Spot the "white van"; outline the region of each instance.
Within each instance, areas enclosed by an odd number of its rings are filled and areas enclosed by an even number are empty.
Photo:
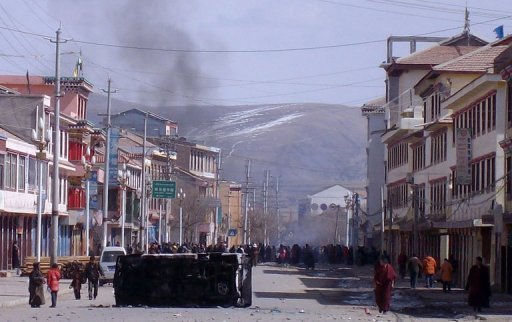
[[[114,275],[116,267],[117,258],[122,255],[126,255],[126,250],[122,247],[106,246],[102,251],[100,259],[99,264],[100,265],[104,275],[100,277],[99,281],[99,285],[101,286],[107,283],[113,283]]]

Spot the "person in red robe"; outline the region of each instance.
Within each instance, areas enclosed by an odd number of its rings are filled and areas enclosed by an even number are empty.
[[[390,310],[391,296],[392,290],[396,276],[395,270],[393,268],[388,262],[385,257],[381,256],[378,263],[375,267],[374,279],[375,289],[375,299],[380,313],[385,313]]]
[[[491,296],[490,273],[489,268],[483,264],[483,260],[480,256],[476,258],[476,264],[471,267],[467,281],[465,289],[468,293],[468,302],[469,306],[473,307],[475,312],[481,312],[482,307],[489,307],[489,297]]]

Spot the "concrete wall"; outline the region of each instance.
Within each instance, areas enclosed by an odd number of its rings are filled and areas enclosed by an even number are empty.
[[[376,213],[380,213],[382,207],[381,188],[385,183],[385,165],[384,161],[385,147],[380,137],[385,129],[385,113],[372,113],[367,115],[368,124],[367,163],[367,183],[366,187],[367,195],[367,212],[369,216],[369,220],[374,224],[380,222],[380,216],[375,215]]]

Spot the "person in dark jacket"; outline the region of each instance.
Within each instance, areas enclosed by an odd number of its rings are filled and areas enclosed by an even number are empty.
[[[32,308],[39,308],[40,306],[45,304],[44,289],[43,285],[45,284],[45,279],[43,274],[40,269],[40,264],[40,262],[33,263],[33,269],[29,276],[29,303]]]
[[[422,269],[422,265],[420,260],[419,259],[416,255],[414,255],[409,259],[408,264],[408,270],[410,277],[410,288],[415,289],[416,287],[418,276]]]
[[[12,247],[12,268],[16,270],[16,274],[19,275],[20,259],[19,248],[17,244],[17,241],[14,241]]]
[[[473,307],[475,312],[481,312],[482,307],[489,307],[489,298],[491,295],[490,276],[490,272],[488,267],[485,264],[484,266],[482,257],[476,257],[476,264],[471,267],[468,277],[465,289],[468,291],[468,302],[469,306]]]
[[[84,281],[84,278],[83,273],[78,262],[74,261],[72,264],[71,269],[71,276],[72,280],[71,284],[69,288],[71,289],[72,288],[74,292],[75,297],[76,301],[81,299],[81,287]]]
[[[103,276],[104,274],[100,265],[95,260],[95,256],[90,256],[90,261],[86,264],[85,273],[86,277],[88,281],[88,292],[89,300],[95,299],[96,299],[98,292],[98,287],[100,275]]]

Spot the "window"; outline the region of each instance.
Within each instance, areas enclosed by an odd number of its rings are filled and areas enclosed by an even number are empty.
[[[408,187],[407,183],[401,183],[399,184],[393,184],[388,187],[388,199],[391,207],[396,208],[394,209],[405,207],[408,203]]]
[[[17,155],[15,154],[9,153],[6,155],[5,166],[5,188],[10,190],[14,190],[16,189],[17,167]]]
[[[408,161],[408,147],[407,143],[400,143],[395,145],[388,148],[388,169],[393,169],[401,166],[407,163]]]
[[[431,165],[436,164],[447,160],[447,132],[448,131],[444,130],[440,132],[434,133],[431,139]]]
[[[37,161],[35,158],[31,157],[28,160],[28,190],[31,192],[37,191]]]
[[[429,101],[430,120],[428,121],[434,121],[438,119],[440,117],[441,113],[441,96],[437,90],[436,92],[431,95],[429,100],[428,97],[424,102],[424,110],[426,114],[427,112],[427,106],[426,102]]]
[[[496,93],[494,92],[484,98],[464,109],[454,114],[454,123],[455,129],[462,128],[471,128],[473,137],[477,137],[495,129],[496,125]],[[510,107],[510,113],[512,113],[512,107]],[[454,130],[454,138],[456,133]],[[512,115],[508,116],[512,118]]]
[[[437,179],[430,182],[430,195],[431,199],[430,206],[430,214],[435,215],[444,214],[446,207],[446,201],[447,191],[446,186],[447,178],[440,178],[442,179]]]
[[[81,161],[81,158],[84,153],[84,145],[78,142],[69,142],[69,160],[72,161]]]
[[[42,188],[43,196],[44,200],[48,199],[49,198],[48,187],[49,175],[48,171],[49,165],[48,167],[48,162],[43,162],[43,166],[42,168],[43,170],[41,174],[38,175],[42,175],[42,183],[43,181]]]
[[[413,171],[417,171],[423,169],[425,166],[425,145],[426,144],[422,143],[412,148],[413,150]]]
[[[79,96],[78,101],[78,119],[85,120],[86,118],[86,110],[87,100],[85,97]]]
[[[454,177],[452,194],[454,198],[463,198],[473,194],[480,194],[489,192],[494,190],[495,186],[495,157],[494,153],[489,155],[480,157],[471,162],[472,180],[471,185],[456,185],[456,171],[451,172],[453,179]],[[508,167],[508,163],[504,166]]]
[[[0,154],[0,189],[4,189],[4,178],[5,160],[5,156],[4,154]]]
[[[424,216],[425,212],[425,200],[426,202],[425,195],[425,187],[426,186],[422,185],[418,187],[418,205],[421,217],[422,216]]]
[[[85,191],[79,188],[73,187],[69,189],[68,194],[68,208],[71,209],[80,209],[85,208]]]

